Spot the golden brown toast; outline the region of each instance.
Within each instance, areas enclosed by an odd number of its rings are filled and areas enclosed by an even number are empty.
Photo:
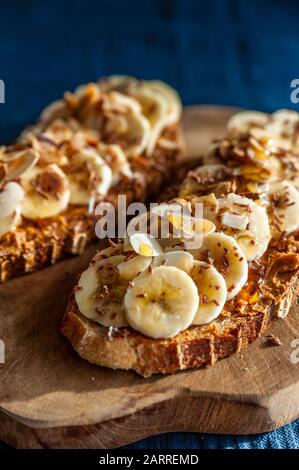
[[[154,337],[151,332],[146,336],[138,331],[133,325],[119,328],[101,326],[103,310],[92,321],[82,314],[77,303],[76,292],[84,288],[83,284],[76,286],[70,298],[62,326],[62,331],[79,355],[90,362],[115,369],[132,369],[145,377],[158,373],[173,373],[179,370],[209,365],[242,349],[265,332],[269,325],[277,318],[285,318],[298,293],[299,251],[299,228],[298,213],[294,213],[294,208],[298,208],[298,169],[294,165],[294,159],[298,159],[298,153],[273,146],[272,139],[259,130],[252,132],[248,129],[245,134],[242,129],[241,136],[231,136],[213,144],[204,157],[204,164],[213,166],[199,168],[188,173],[172,203],[184,200],[194,208],[194,204],[204,198],[210,215],[216,224],[216,230],[232,237],[240,244],[246,239],[242,260],[246,257],[248,265],[248,274],[246,282],[236,295],[225,303],[219,316],[208,323],[192,324],[172,337]],[[268,222],[268,237],[262,254],[252,255],[252,247],[258,247],[258,231],[255,239],[250,232],[255,223],[258,230],[263,231],[263,220],[250,222],[253,206],[248,205],[248,198],[263,208],[264,219]],[[246,211],[245,225],[225,225],[223,214],[227,214],[227,202],[231,193],[245,200],[236,199],[227,223],[239,224]],[[224,277],[232,267],[222,255],[222,264],[215,266]],[[125,245],[117,245],[110,254],[103,254],[104,258],[120,254],[126,255]],[[205,262],[213,266],[215,261],[207,250]],[[133,288],[140,274],[131,280],[127,292]],[[210,213],[216,210],[213,205],[216,200],[218,205],[216,216]],[[285,187],[284,174],[292,183]],[[146,290],[135,296],[146,298]],[[110,285],[106,293],[100,290],[100,295],[109,295]],[[94,261],[98,261],[102,256],[100,251]],[[272,124],[272,119],[265,115],[266,121]],[[147,277],[153,272],[147,267]],[[149,302],[155,303],[158,299],[150,298]],[[200,296],[203,306],[207,300]],[[285,116],[281,126],[285,126]],[[102,276],[100,269],[97,278]]]
[[[281,246],[270,246],[262,261],[251,266],[248,285],[240,293],[237,297],[226,303],[224,310],[216,320],[207,325],[190,327],[173,338],[167,339],[153,339],[145,336],[130,328],[110,329],[102,326],[82,316],[75,301],[74,294],[71,296],[63,322],[62,333],[67,337],[78,354],[89,362],[115,369],[132,369],[141,375],[145,377],[158,373],[173,373],[180,370],[210,365],[244,348],[264,333],[274,319],[285,317],[297,295],[299,262],[299,241],[294,239]],[[259,300],[255,300],[255,292],[260,292]],[[257,286],[264,277],[261,291]]]

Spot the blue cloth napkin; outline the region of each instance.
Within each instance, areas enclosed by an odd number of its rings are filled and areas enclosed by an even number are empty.
[[[17,136],[24,126],[33,121],[44,106],[78,84],[87,82],[112,73],[129,74],[144,78],[159,78],[168,82],[179,91],[185,104],[208,103],[233,105],[269,111],[282,107],[298,107],[290,102],[290,83],[295,78],[299,78],[299,2],[290,0],[250,0],[211,0],[207,1],[189,0],[129,0],[125,1],[93,0],[78,1],[72,0],[40,2],[36,0],[1,2],[0,53],[0,77],[5,83],[5,104],[0,104],[0,144],[8,142]],[[299,448],[299,421],[273,432],[259,436],[237,437],[179,433],[149,438],[130,447],[159,449],[166,448]]]

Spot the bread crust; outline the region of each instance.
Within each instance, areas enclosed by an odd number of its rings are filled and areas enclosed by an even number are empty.
[[[207,325],[190,327],[173,338],[165,339],[154,339],[146,337],[130,328],[109,329],[87,319],[80,314],[73,293],[70,299],[62,325],[62,333],[67,337],[78,354],[89,362],[114,369],[132,369],[144,377],[148,377],[154,374],[161,374],[172,373],[181,370],[212,365],[217,361],[240,351],[264,333],[271,323],[278,318],[284,318],[288,313],[298,289],[299,254],[293,252],[289,253],[280,252],[271,245],[265,255],[263,263],[270,262],[263,288],[265,294],[256,302],[251,304],[248,296],[251,295],[253,286],[257,285],[257,274],[255,265],[250,266],[250,276],[251,280],[239,295],[231,301],[227,302],[221,315],[217,320]],[[246,298],[246,308],[242,311],[241,307],[244,303]],[[275,298],[270,292],[276,292]],[[298,246],[295,241],[293,247]]]
[[[88,214],[86,206],[69,206],[64,212],[55,217],[38,221],[23,220],[22,224],[14,231],[5,235],[0,240],[0,283],[27,273],[33,272],[55,263],[60,259],[71,254],[80,254],[91,242],[96,240],[94,227],[96,220],[94,216]],[[159,191],[164,183],[168,182],[174,175],[175,162],[179,159],[182,154],[184,146],[182,131],[180,122],[165,129],[162,135],[176,143],[175,149],[168,149],[156,148],[152,156],[148,158],[141,156],[134,157],[131,162],[132,169],[136,177],[134,181],[124,178],[110,190],[105,199],[116,207],[118,195],[126,195],[127,204],[138,201],[144,201],[150,197],[154,197]]]

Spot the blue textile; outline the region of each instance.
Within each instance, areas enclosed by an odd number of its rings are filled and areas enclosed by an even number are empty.
[[[145,78],[160,78],[172,84],[180,93],[185,104],[206,103],[235,105],[269,111],[282,107],[297,107],[290,102],[290,82],[299,76],[299,2],[290,0],[250,0],[210,0],[206,1],[190,0],[128,0],[66,1],[12,0],[0,3],[0,77],[5,83],[6,104],[0,104],[0,144],[9,142],[20,132],[24,125],[33,121],[43,106],[58,97],[67,89],[73,89],[76,85],[113,73],[130,74]],[[181,433],[150,438],[132,446],[146,448],[217,448],[221,447],[260,448],[299,448],[299,421],[274,432],[263,436],[243,437],[229,437]]]

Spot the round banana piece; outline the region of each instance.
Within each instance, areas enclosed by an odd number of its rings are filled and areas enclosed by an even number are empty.
[[[108,145],[101,142],[98,146],[99,152],[105,161],[110,167],[112,171],[112,181],[111,186],[117,185],[123,176],[129,179],[133,179],[133,173],[131,167],[127,158],[124,152],[120,146],[115,144]]]
[[[175,89],[170,86],[164,82],[159,80],[151,80],[146,82],[148,87],[164,96],[167,101],[168,105],[168,125],[176,123],[179,119],[181,114],[182,107],[182,103],[178,94]]]
[[[267,249],[271,236],[267,213],[265,208],[254,201],[248,198],[240,196],[234,193],[230,193],[226,197],[218,199],[218,212],[214,221],[218,229],[229,235],[234,237],[238,242],[248,261],[252,261],[260,257]]]
[[[104,139],[108,144],[111,139],[115,140],[116,136],[118,143],[122,148],[126,156],[130,158],[137,155],[141,155],[147,148],[151,133],[151,129],[149,121],[142,113],[140,105],[138,101],[130,97],[117,92],[111,92],[107,95],[105,95],[104,107],[103,108],[107,115],[107,122],[104,128]]]
[[[201,325],[209,323],[218,317],[222,310],[227,298],[227,290],[225,281],[223,277],[214,267],[207,263],[195,260],[193,266],[193,268],[190,274],[198,289],[199,297],[199,306],[193,322],[196,325]]]
[[[130,281],[132,280],[142,272],[149,268],[150,265],[152,261],[152,257],[147,257],[140,255],[138,255],[126,260],[119,264],[118,267],[119,273],[121,278]]]
[[[25,195],[21,207],[21,212],[23,216],[29,219],[41,219],[54,216],[66,209],[70,199],[70,190],[67,177],[61,169],[55,164],[51,164],[45,167],[36,167],[31,168],[20,177],[23,190],[24,189]]]
[[[38,154],[35,150],[31,149],[24,149],[26,150],[17,151],[13,153],[5,154],[2,159],[0,156],[0,164],[4,166],[5,171],[4,180],[9,181],[16,179],[36,164],[39,158]]]
[[[121,278],[119,274],[118,267],[126,258],[122,255],[116,255],[106,259],[103,259],[91,265],[82,273],[77,287],[75,291],[75,299],[82,315],[107,327],[123,327],[128,325],[125,316],[123,306],[123,299],[129,282]]]
[[[76,205],[88,205],[93,194],[96,197],[105,196],[108,192],[112,184],[112,171],[110,167],[97,152],[92,149],[85,149],[73,155],[71,163],[65,169],[69,182],[71,194],[70,199],[70,203]]]
[[[199,298],[196,286],[190,276],[183,271],[173,266],[160,266],[152,269],[151,273],[147,271],[135,278],[133,287],[129,287],[125,295],[124,302],[127,320],[131,327],[145,335],[154,338],[168,338],[176,335],[190,326],[194,318],[198,308],[199,302]]]
[[[12,231],[18,224],[20,220],[20,213],[21,215],[20,207],[24,194],[23,190],[20,185],[15,182],[9,182],[4,185],[0,191],[0,237]]]
[[[269,115],[262,112],[254,111],[241,111],[241,112],[234,114],[229,120],[227,124],[227,128],[229,133],[234,137],[238,137],[247,134],[252,128],[265,126],[269,120]]]
[[[293,110],[284,109],[280,109],[271,115],[271,119],[267,125],[266,129],[273,137],[278,147],[282,148],[286,150],[290,150],[299,146],[299,140],[296,131],[298,129],[299,121],[299,113]]]
[[[153,265],[154,267],[163,265],[168,266],[173,266],[184,271],[188,274],[190,273],[193,267],[194,258],[189,252],[177,250],[178,251],[170,251],[162,255],[155,257],[153,261]]]
[[[236,296],[246,282],[248,277],[248,265],[245,255],[236,240],[230,236],[220,232],[216,232],[209,235],[203,239],[203,244],[201,248],[197,250],[191,251],[195,259],[202,261],[209,261],[224,278],[227,288],[227,301]]]
[[[222,164],[214,163],[216,164],[207,164],[189,172],[181,185],[179,195],[182,197],[190,195],[195,194],[199,191],[206,190],[208,186],[213,186],[220,182],[224,181],[231,177],[232,173],[232,169]]]
[[[158,139],[163,130],[169,123],[169,105],[165,94],[162,94],[160,90],[150,87],[147,82],[137,83],[136,87],[131,87],[130,92],[139,102],[141,105],[143,114],[149,122],[151,127],[151,131],[146,153],[148,155],[152,155]]]
[[[269,183],[269,190],[268,197],[270,202],[269,211],[269,215],[272,219],[272,223],[275,227],[279,227],[279,231],[289,234],[299,228],[299,192],[292,183],[285,181]]]

